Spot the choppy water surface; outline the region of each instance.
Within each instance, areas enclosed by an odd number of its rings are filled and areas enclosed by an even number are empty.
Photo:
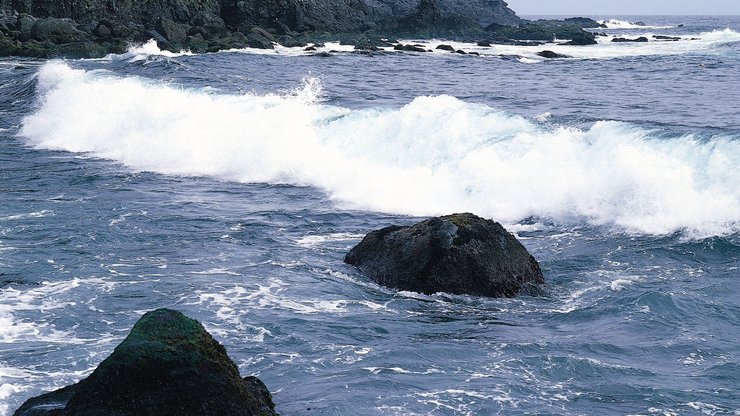
[[[201,55],[163,54],[148,44],[125,55],[87,61],[0,60],[0,415],[10,415],[25,399],[84,378],[117,345],[144,311],[170,306],[202,321],[246,374],[258,375],[272,390],[279,412],[286,415],[539,414],[684,414],[737,415],[740,410],[740,294],[737,288],[740,236],[740,26],[738,18],[644,17],[609,23],[608,36],[592,47],[457,47],[485,54],[479,57],[443,53],[310,56],[300,50],[246,51]],[[468,211],[504,222],[540,261],[548,283],[546,296],[492,299],[441,294],[427,296],[381,288],[342,263],[343,256],[368,231],[391,224],[411,224],[423,216]],[[610,36],[681,35],[682,41],[612,45]],[[548,61],[535,56],[543,48],[567,54],[574,58]],[[646,27],[627,24],[641,19]]]

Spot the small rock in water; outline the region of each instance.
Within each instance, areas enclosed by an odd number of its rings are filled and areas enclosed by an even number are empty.
[[[525,290],[544,283],[544,278],[537,262],[520,242],[499,224],[467,213],[432,218],[410,227],[392,226],[371,232],[345,256],[345,262],[356,267],[363,273],[381,285],[393,288],[431,294],[439,292],[497,297],[513,297]]]
[[[560,54],[559,54],[552,51],[546,50],[537,53],[538,56],[550,59],[561,58],[565,58],[568,56]]]
[[[612,42],[622,43],[631,42],[648,42],[648,38],[646,37],[639,37],[634,39],[618,37],[613,39],[612,38]]]
[[[453,52],[456,50],[452,46],[444,44],[440,44],[440,45],[435,48],[435,49],[439,50],[443,50],[451,52]]]
[[[274,405],[270,394],[265,385],[255,377],[241,378],[237,367],[229,358],[224,347],[212,338],[200,323],[174,310],[159,309],[147,313],[137,322],[128,336],[96,369],[91,375],[74,385],[30,399],[15,412],[14,416],[67,416],[112,415],[120,416],[201,415],[275,416]]]

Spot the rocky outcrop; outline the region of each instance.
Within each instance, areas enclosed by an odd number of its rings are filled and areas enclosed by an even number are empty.
[[[630,38],[616,37],[611,40],[611,41],[617,43],[627,43],[631,42],[642,43],[647,42],[649,41],[647,37]]]
[[[140,1],[79,0],[67,1],[33,0],[0,0],[0,55],[94,57],[126,51],[129,44],[155,39],[161,48],[176,51],[187,49],[197,52],[204,52],[246,47],[272,48],[275,43],[292,46],[331,40],[352,39],[364,36],[374,44],[385,38],[411,37],[418,38],[438,37],[471,41],[484,39],[499,43],[533,40],[572,39],[573,44],[585,45],[593,42],[593,35],[581,29],[599,24],[589,19],[529,22],[519,19],[503,0],[162,0]],[[373,50],[360,46],[359,50]]]
[[[485,29],[490,35],[493,42],[502,43],[506,43],[506,41],[535,41],[552,42],[556,40],[570,40],[570,44],[577,45],[585,45],[596,44],[595,37],[593,33],[583,30],[580,24],[572,24],[565,21],[542,20],[534,22],[527,22],[515,27],[505,26],[494,24],[488,26]]]
[[[542,51],[537,53],[538,56],[543,57],[549,59],[563,58],[567,58],[569,56],[565,55],[559,54],[549,50],[544,50]]]
[[[229,359],[223,346],[213,339],[200,323],[174,310],[159,309],[146,314],[137,322],[128,336],[96,369],[90,376],[76,384],[29,400],[15,412],[14,416],[70,416],[105,415],[110,416],[211,415],[276,416],[270,393],[262,382],[254,377],[241,378],[236,365]]]
[[[440,292],[498,297],[513,297],[524,290],[545,283],[538,263],[517,240],[498,223],[466,213],[433,218],[410,227],[392,226],[371,232],[345,256],[345,262],[356,267],[363,273],[381,285],[393,288],[430,294]]]

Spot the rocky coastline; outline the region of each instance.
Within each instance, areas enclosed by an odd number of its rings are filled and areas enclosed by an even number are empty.
[[[396,38],[438,38],[490,44],[536,44],[566,38],[574,45],[596,44],[594,34],[583,29],[598,28],[600,23],[584,18],[530,21],[521,19],[501,0],[262,0],[167,0],[155,1],[75,0],[66,2],[35,0],[0,0],[0,56],[98,58],[110,53],[125,53],[130,46],[154,39],[161,49],[176,52],[187,50],[197,53],[246,48],[272,49],[277,44],[288,47],[305,47],[332,40],[354,45],[360,50],[373,50],[380,46],[394,46]]]

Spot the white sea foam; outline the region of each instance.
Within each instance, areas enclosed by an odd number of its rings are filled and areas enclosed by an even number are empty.
[[[310,248],[323,245],[332,242],[361,240],[364,236],[364,234],[343,233],[334,233],[326,235],[307,235],[296,240],[296,243],[300,246]]]
[[[150,40],[142,44],[131,45],[125,54],[110,54],[103,58],[105,60],[122,59],[126,59],[132,62],[144,60],[152,56],[161,56],[171,58],[189,55],[193,55],[193,53],[188,50],[184,50],[179,52],[173,52],[160,49],[154,39],[150,39]]]
[[[666,29],[676,27],[674,26],[660,26],[652,25],[636,24],[635,22],[631,22],[613,19],[606,20],[602,20],[597,22],[607,26],[607,29]]]
[[[575,46],[567,45],[562,41],[547,44],[536,47],[530,46],[506,45],[493,45],[489,47],[479,47],[473,44],[451,42],[433,41],[428,44],[429,49],[441,43],[448,43],[455,48],[470,52],[477,52],[484,56],[511,55],[520,56],[519,61],[526,63],[535,63],[548,60],[537,55],[541,50],[549,50],[573,59],[610,59],[637,56],[677,55],[691,53],[708,53],[723,45],[740,42],[740,34],[730,29],[725,29],[686,36],[679,36],[680,40],[676,41],[665,41],[653,39],[653,35],[658,34],[650,32],[630,34],[627,38],[647,37],[650,42],[632,42],[616,43],[611,41],[617,36],[596,37],[598,44],[586,46]],[[447,53],[442,50],[437,53]]]
[[[716,235],[737,232],[740,228],[740,140],[736,137],[697,138],[690,135],[665,139],[650,131],[625,123],[602,121],[585,130],[563,127],[549,127],[484,105],[467,103],[450,96],[419,97],[401,108],[352,110],[320,103],[320,82],[308,80],[304,89],[290,95],[220,95],[210,92],[184,90],[135,78],[118,78],[106,73],[76,70],[59,61],[45,64],[38,74],[42,106],[23,120],[21,135],[38,148],[65,150],[118,161],[137,171],[150,171],[170,175],[196,175],[241,182],[283,183],[318,186],[344,207],[414,215],[432,215],[469,210],[510,224],[533,215],[561,222],[581,222],[618,227],[629,232],[663,234],[684,230],[694,235]]]

